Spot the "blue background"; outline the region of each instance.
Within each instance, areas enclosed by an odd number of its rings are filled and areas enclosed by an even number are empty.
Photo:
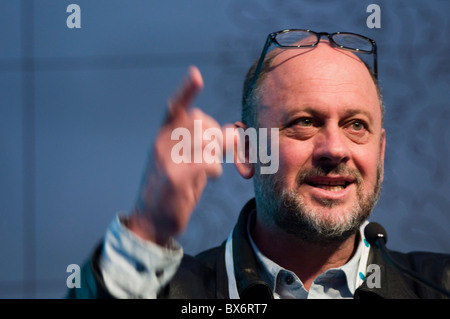
[[[223,124],[239,120],[241,87],[245,73],[254,59],[258,57],[268,33],[286,28],[308,28],[318,31],[353,31],[376,39],[379,49],[379,75],[386,105],[387,150],[385,180],[381,199],[371,219],[383,223],[389,234],[389,247],[402,251],[425,250],[450,253],[449,211],[450,98],[450,40],[449,1],[392,0],[388,1],[362,0],[331,1],[181,0],[155,1],[133,0],[35,0],[0,0],[0,253],[0,298],[62,298],[66,291],[67,265],[84,263],[118,211],[129,211],[133,204],[151,143],[163,116],[167,99],[178,85],[191,64],[197,65],[204,75],[205,90],[195,103]],[[195,253],[220,243],[229,233],[243,204],[253,196],[252,182],[240,178],[233,164],[225,164],[222,179],[209,183],[185,233],[179,239],[187,253]],[[373,2],[381,6],[381,29],[368,29],[366,7]],[[66,8],[71,2],[81,6],[81,29],[68,29]]]

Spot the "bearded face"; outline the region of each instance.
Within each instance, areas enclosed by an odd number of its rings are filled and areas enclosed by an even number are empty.
[[[357,232],[363,223],[370,215],[380,196],[382,180],[382,169],[380,161],[377,170],[377,179],[373,188],[365,189],[361,173],[356,169],[351,169],[341,164],[330,170],[319,167],[308,169],[304,169],[298,173],[296,189],[288,189],[284,186],[283,179],[276,174],[268,175],[256,174],[255,179],[255,187],[258,209],[264,211],[265,218],[282,230],[304,241],[319,244],[325,244],[343,241],[353,234]],[[318,199],[318,205],[308,205],[299,191],[303,185],[307,185],[312,178],[326,177],[328,176],[345,176],[354,180],[356,191],[356,199],[352,205],[341,207],[341,200],[337,199],[323,198]],[[344,186],[331,185],[327,188],[338,190]]]

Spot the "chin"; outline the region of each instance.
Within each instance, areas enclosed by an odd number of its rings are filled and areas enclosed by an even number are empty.
[[[345,205],[335,202],[325,205],[312,204],[304,203],[300,197],[293,193],[283,193],[279,208],[278,213],[271,215],[277,226],[285,232],[298,238],[304,241],[320,244],[327,244],[344,241],[357,232],[366,219],[370,216],[370,212],[363,209],[355,201],[354,205]]]

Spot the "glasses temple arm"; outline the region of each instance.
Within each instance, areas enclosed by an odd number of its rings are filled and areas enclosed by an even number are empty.
[[[257,80],[266,56],[269,48],[273,40],[272,39],[271,35],[270,34],[267,38],[266,42],[260,57],[256,68],[254,72],[253,77],[247,96],[248,97],[253,90]]]
[[[374,74],[376,79],[378,79],[378,74],[377,57],[377,47],[375,42],[373,45],[374,67],[373,65],[374,69]]]

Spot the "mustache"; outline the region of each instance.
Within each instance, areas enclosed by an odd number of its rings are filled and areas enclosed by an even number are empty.
[[[299,186],[307,182],[310,178],[315,177],[325,177],[338,175],[343,176],[349,176],[354,178],[357,185],[361,184],[363,180],[362,174],[360,173],[358,169],[348,167],[346,164],[341,163],[333,166],[315,166],[311,168],[303,169],[297,174],[297,185]]]

